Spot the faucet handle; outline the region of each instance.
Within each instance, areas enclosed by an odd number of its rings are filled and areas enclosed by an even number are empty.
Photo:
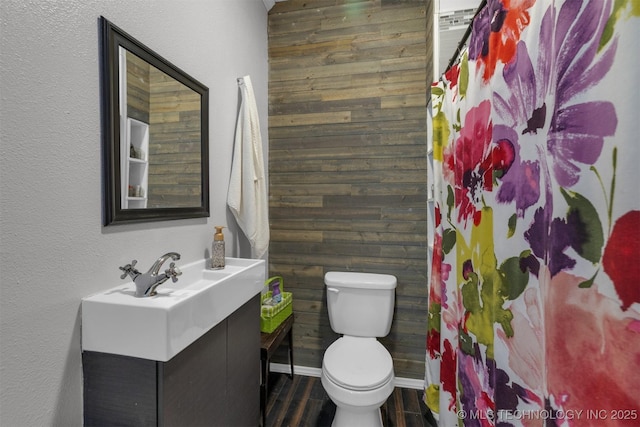
[[[170,264],[170,268],[165,271],[165,274],[172,279],[172,282],[177,282],[178,280],[177,276],[181,275],[182,273],[180,269],[176,266],[174,262],[173,262],[171,263]]]
[[[125,279],[129,273],[134,272],[135,274],[135,266],[137,262],[137,260],[131,260],[133,261],[129,264],[124,265],[118,268],[124,272],[120,277],[121,279]]]

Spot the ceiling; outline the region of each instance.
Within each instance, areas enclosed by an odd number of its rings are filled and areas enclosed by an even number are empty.
[[[276,2],[282,2],[287,0],[263,0],[264,3],[267,10],[268,11],[274,6]]]

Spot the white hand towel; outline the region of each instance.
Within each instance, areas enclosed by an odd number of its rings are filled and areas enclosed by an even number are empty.
[[[268,201],[265,171],[263,160],[262,142],[258,112],[253,89],[249,75],[238,80],[241,91],[241,103],[237,121],[233,159],[227,200],[227,204],[250,243],[252,248],[252,257],[260,258],[266,253],[269,243]]]

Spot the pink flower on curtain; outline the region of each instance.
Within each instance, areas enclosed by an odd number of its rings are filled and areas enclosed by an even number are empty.
[[[457,304],[451,307],[447,299],[447,294],[442,290],[446,288],[446,282],[449,278],[452,266],[444,261],[442,237],[439,233],[434,234],[434,248],[431,277],[431,285],[429,291],[429,319],[427,337],[427,346],[430,356],[435,357],[440,354],[441,350],[440,345],[440,329],[443,324],[453,331],[457,331],[459,320],[459,314],[451,315],[451,312],[458,313],[462,313],[464,310],[457,307],[461,304]],[[440,215],[436,212],[436,219]]]
[[[479,224],[482,215],[478,208],[482,206],[482,191],[492,191],[494,175],[498,177],[504,176],[512,164],[514,157],[513,145],[507,140],[501,140],[496,144],[492,144],[492,136],[491,105],[490,101],[484,100],[476,107],[471,108],[467,113],[458,139],[447,147],[443,154],[443,171],[446,179],[454,185],[455,205],[458,210],[458,221],[465,222],[471,218],[474,224]]]
[[[431,274],[431,285],[429,291],[429,319],[427,335],[427,348],[430,356],[433,358],[437,357],[441,352],[440,345],[440,331],[441,323],[442,301],[443,297],[442,290],[445,287],[443,282],[447,280],[450,266],[443,264],[442,237],[437,232],[434,236],[434,249]],[[437,219],[440,213],[436,213]],[[439,219],[435,220],[439,223]]]
[[[637,377],[640,370],[640,331],[638,327],[637,312],[631,315],[622,312],[617,302],[602,294],[595,287],[584,289],[578,286],[586,279],[562,271],[549,281],[547,288],[545,321],[546,359],[548,391],[556,409],[582,411],[594,410],[609,414],[621,409],[636,414],[634,420],[629,416],[618,419],[611,417],[591,420],[591,425],[604,426],[637,426],[640,413],[640,382]],[[588,419],[576,420],[575,425],[582,425]],[[549,280],[548,272],[541,271],[542,276]]]
[[[538,396],[543,396],[543,383],[544,337],[542,309],[538,296],[537,290],[533,288],[527,288],[523,294],[524,308],[512,307],[513,319],[511,323],[514,330],[514,335],[509,338],[503,330],[497,328],[496,333],[508,349],[509,366],[514,373],[518,375],[529,389],[534,390]]]

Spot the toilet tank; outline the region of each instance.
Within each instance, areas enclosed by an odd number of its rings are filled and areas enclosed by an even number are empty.
[[[337,333],[351,336],[368,337],[384,337],[390,332],[395,302],[395,289],[398,281],[395,276],[383,274],[348,272],[328,272],[325,276],[325,282],[327,290],[327,305],[331,328]]]

